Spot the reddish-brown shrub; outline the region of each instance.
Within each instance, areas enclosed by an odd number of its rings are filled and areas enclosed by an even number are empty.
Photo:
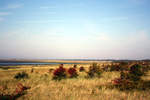
[[[24,86],[23,84],[19,83],[17,84],[16,93],[18,94],[22,94],[24,91],[25,90],[29,89],[31,87]]]
[[[78,76],[77,72],[75,68],[70,68],[69,67],[68,72],[70,78],[74,78]]]
[[[129,80],[124,80],[120,78],[115,78],[117,79],[112,80],[112,84],[117,85],[124,85],[122,84],[127,85],[129,82]]]
[[[77,65],[76,64],[72,67],[77,68]]]
[[[60,80],[64,78],[66,78],[66,70],[63,66],[63,64],[62,64],[58,67],[60,68],[55,69],[53,73],[53,79],[56,80]]]
[[[81,72],[85,71],[84,67],[81,66],[79,69],[80,73]]]
[[[17,90],[13,92],[15,93],[9,94],[2,94],[4,93],[0,94],[0,100],[17,100],[18,97],[19,99],[19,97],[24,95],[26,93],[24,91],[31,88],[31,87],[24,86],[23,84],[19,83],[18,82],[16,89]]]

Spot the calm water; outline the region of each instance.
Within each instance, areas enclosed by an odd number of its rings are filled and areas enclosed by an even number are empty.
[[[42,62],[44,63],[37,63],[39,62],[34,63],[30,63],[26,62],[27,63],[22,62],[24,63],[20,62],[15,63],[17,62],[6,62],[8,63],[4,62],[0,62],[0,65],[5,66],[6,66],[10,65],[8,66],[13,65],[48,65],[61,64],[82,64],[80,63],[58,63],[52,62],[46,63]]]

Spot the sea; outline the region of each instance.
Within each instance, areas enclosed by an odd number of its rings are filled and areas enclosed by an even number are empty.
[[[49,63],[41,62],[43,63],[39,62],[0,62],[0,66],[9,66],[22,65],[51,65],[64,64],[82,64],[80,63],[62,63],[56,62],[58,63],[54,62],[47,62]]]

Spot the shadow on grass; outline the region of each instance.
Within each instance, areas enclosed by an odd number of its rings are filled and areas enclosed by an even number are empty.
[[[0,69],[6,70],[11,69],[16,69],[20,67],[12,67],[4,66],[0,66]]]
[[[26,94],[24,93],[20,94],[12,95],[0,95],[0,100],[16,100],[20,97]]]

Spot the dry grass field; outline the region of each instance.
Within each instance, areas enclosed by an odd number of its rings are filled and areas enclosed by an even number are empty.
[[[1,99],[5,99],[4,96],[6,97],[6,100],[12,96],[14,96],[16,93],[17,84],[20,84],[20,82],[23,86],[30,87],[24,91],[24,93],[19,95],[12,99],[19,100],[150,100],[150,89],[142,90],[132,89],[134,90],[127,90],[121,91],[116,88],[111,89],[106,87],[108,83],[109,85],[113,79],[120,77],[120,71],[103,72],[100,77],[88,78],[86,78],[87,72],[90,65],[91,64],[78,64],[76,70],[77,68],[78,77],[76,78],[69,78],[63,79],[59,81],[56,80],[52,80],[53,72],[53,71],[49,69],[54,69],[58,68],[58,65],[48,65],[30,66],[32,65],[24,66],[11,66],[7,69],[0,68],[0,94],[4,97]],[[15,79],[14,76],[19,72],[21,72],[24,71],[30,76],[27,78],[19,79]],[[146,76],[142,77],[143,81],[144,80],[150,81],[150,71],[148,71]],[[73,66],[73,64],[65,64],[63,67],[68,68]],[[79,70],[80,65],[81,66],[85,67],[85,71],[81,72]]]

